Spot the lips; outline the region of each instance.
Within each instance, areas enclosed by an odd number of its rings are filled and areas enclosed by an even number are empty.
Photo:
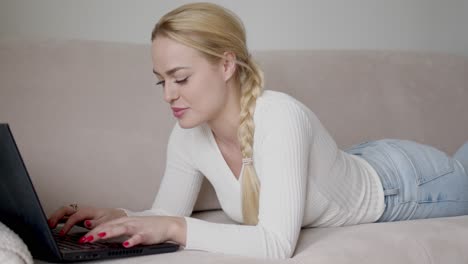
[[[173,113],[176,118],[178,118],[182,117],[182,116],[188,108],[182,108],[172,107]]]
[[[174,112],[177,112],[183,110],[188,108],[186,108],[172,107],[171,107]]]

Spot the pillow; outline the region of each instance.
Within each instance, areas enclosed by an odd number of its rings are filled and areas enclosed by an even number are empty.
[[[33,260],[30,252],[25,244],[19,236],[2,223],[0,221],[0,263],[5,264],[33,264]]]

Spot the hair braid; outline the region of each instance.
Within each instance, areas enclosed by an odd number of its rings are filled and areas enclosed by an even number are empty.
[[[253,143],[255,128],[253,116],[256,104],[256,99],[262,94],[263,80],[263,73],[256,64],[249,56],[246,67],[243,68],[244,78],[241,78],[241,98],[240,103],[241,107],[240,120],[240,125],[238,131],[238,138],[241,146],[241,150],[243,158],[252,158],[253,152]],[[253,225],[258,223],[260,185],[258,177],[252,163],[245,163],[243,168],[242,183],[242,205],[243,219],[245,224]]]

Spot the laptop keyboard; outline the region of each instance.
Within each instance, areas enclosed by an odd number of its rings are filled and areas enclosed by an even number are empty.
[[[95,249],[118,248],[123,248],[120,243],[98,242],[80,244],[78,241],[85,233],[71,233],[64,236],[59,236],[59,230],[55,229],[51,231],[58,245],[61,250],[84,250]]]

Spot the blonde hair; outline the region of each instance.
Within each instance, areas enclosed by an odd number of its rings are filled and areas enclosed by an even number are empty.
[[[223,54],[227,51],[233,52],[236,56],[236,62],[237,66],[235,76],[241,85],[240,114],[240,124],[238,130],[238,139],[240,143],[242,155],[244,159],[252,158],[254,134],[255,129],[253,118],[257,98],[262,94],[263,84],[263,72],[253,60],[247,50],[245,29],[241,21],[234,13],[220,6],[210,3],[191,3],[179,7],[163,16],[154,27],[151,37],[152,42],[158,36],[164,36],[200,51],[208,59],[214,62],[225,58]],[[249,225],[254,225],[258,224],[259,201],[260,183],[252,163],[243,164],[242,177],[242,203],[243,223]]]

